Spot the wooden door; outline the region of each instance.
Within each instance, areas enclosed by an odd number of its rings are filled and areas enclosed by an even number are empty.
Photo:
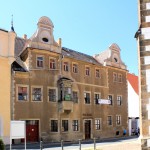
[[[29,142],[35,142],[39,141],[39,129],[37,121],[36,123],[33,123],[31,120],[30,123],[29,121],[27,125],[26,123],[26,141]]]
[[[90,139],[91,137],[91,121],[89,120],[85,120],[85,139]]]

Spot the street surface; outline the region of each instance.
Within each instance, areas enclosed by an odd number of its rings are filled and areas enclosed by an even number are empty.
[[[138,138],[139,137],[123,137],[121,138],[108,139],[100,140],[96,140],[96,150],[141,150],[140,141]],[[61,143],[43,143],[43,150],[62,150]],[[79,143],[78,141],[76,142],[64,142],[63,150],[79,150]],[[94,150],[94,144],[93,140],[88,140],[90,141],[81,141],[81,150]],[[40,143],[28,143],[27,146],[27,150],[40,150]],[[16,145],[12,145],[12,150],[24,150],[24,144],[14,144]],[[6,147],[6,150],[9,150],[10,148],[10,146],[8,144]]]

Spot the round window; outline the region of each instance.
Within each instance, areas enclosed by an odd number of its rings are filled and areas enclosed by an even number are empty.
[[[45,37],[41,39],[45,42],[48,42],[49,41],[48,38]]]

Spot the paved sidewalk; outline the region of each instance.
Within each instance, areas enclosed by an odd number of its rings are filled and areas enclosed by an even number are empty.
[[[97,143],[96,146],[96,150],[141,150],[141,147],[140,140],[136,139],[132,141],[124,141],[118,142],[106,143],[108,142],[104,143]],[[81,150],[94,150],[94,144],[84,144],[81,146]],[[63,148],[63,150],[79,150],[79,146],[77,143],[76,145],[68,146]],[[60,147],[55,147],[51,148],[46,148],[43,150],[62,150],[62,148]]]

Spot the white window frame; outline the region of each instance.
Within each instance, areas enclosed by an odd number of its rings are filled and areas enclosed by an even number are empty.
[[[37,86],[34,85],[32,86],[31,87],[31,101],[34,102],[43,102],[43,86],[41,86],[35,85]],[[40,101],[36,100],[33,100],[33,88],[41,88],[41,100]]]
[[[121,119],[121,115],[116,115],[116,126],[121,126]],[[118,117],[119,119],[120,117],[119,122],[120,120],[120,124],[118,124]]]
[[[58,100],[58,88],[56,87],[47,87],[47,101],[49,102],[56,103]],[[52,90],[54,89],[56,92],[56,101],[50,101],[49,98],[49,89],[53,89]]]
[[[17,84],[16,87],[16,97],[18,102],[28,102],[29,100],[29,86],[27,85],[21,84]],[[27,89],[27,100],[19,100],[18,95],[18,91],[19,93],[18,88],[19,87],[26,87]]]
[[[44,56],[42,55],[36,55],[36,68],[40,69],[41,67],[41,69],[44,68]],[[42,57],[43,58],[43,62],[42,60],[43,63],[43,66],[42,67],[38,66],[38,57]]]
[[[91,92],[89,91],[84,91],[84,99],[84,104],[89,105],[91,105]],[[86,95],[85,94],[88,93],[90,94],[90,103],[85,103],[85,99]]]

